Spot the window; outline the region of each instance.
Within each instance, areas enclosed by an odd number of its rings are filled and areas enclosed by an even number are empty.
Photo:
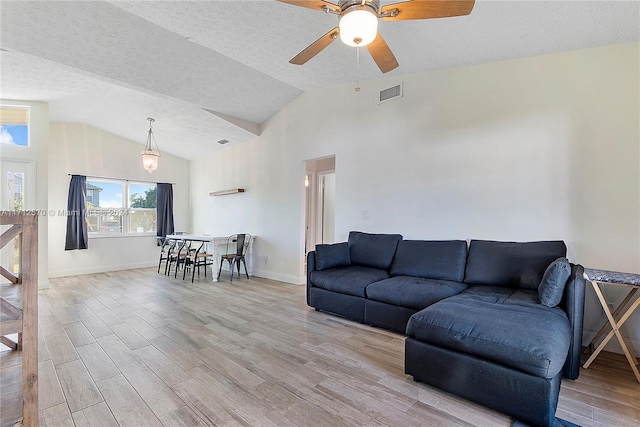
[[[0,143],[21,146],[25,147],[29,146],[29,107],[9,106],[0,106]]]
[[[156,222],[157,216],[157,188],[155,184],[135,184],[131,183],[129,186],[129,216],[128,227],[129,233],[135,234],[138,233],[155,233],[157,228]]]
[[[17,171],[7,171],[6,181],[7,179],[7,190],[6,196],[8,199],[6,205],[11,210],[24,210],[24,186],[25,172],[23,171],[15,172]]]
[[[93,179],[87,181],[87,218],[89,237],[140,235],[156,234],[157,200],[157,188],[155,184],[141,183],[134,183],[126,181]]]

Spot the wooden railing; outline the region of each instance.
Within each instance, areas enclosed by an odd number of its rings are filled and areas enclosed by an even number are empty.
[[[0,250],[15,240],[19,251],[19,272],[12,272],[13,267],[0,267],[0,274],[11,283],[0,285],[0,342],[15,351],[21,351],[22,399],[16,402],[3,402],[2,412],[11,413],[12,405],[22,405],[22,419],[8,420],[2,415],[2,424],[19,424],[21,420],[23,426],[38,426],[38,357],[37,353],[38,343],[38,294],[37,264],[38,248],[38,218],[36,213],[25,211],[0,211],[0,225],[11,226],[0,235]],[[7,336],[15,334],[18,336],[16,343]],[[3,394],[7,391],[3,389]]]

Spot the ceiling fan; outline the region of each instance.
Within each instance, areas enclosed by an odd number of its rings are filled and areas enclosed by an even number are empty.
[[[378,19],[388,21],[426,19],[468,15],[473,9],[475,0],[411,0],[380,7],[380,0],[341,0],[336,4],[322,0],[277,0],[285,3],[334,14],[339,16],[339,26],[334,28],[314,42],[289,61],[292,64],[301,65],[307,62],[339,37],[346,45],[358,47],[367,47],[375,62],[383,73],[391,71],[399,65],[388,45],[377,31]]]

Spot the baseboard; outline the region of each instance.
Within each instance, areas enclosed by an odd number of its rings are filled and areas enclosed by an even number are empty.
[[[49,276],[50,278],[100,273],[114,271],[140,268],[157,267],[157,261],[152,261],[150,262],[145,262],[125,264],[92,266],[83,268],[79,268],[71,270],[66,270],[50,271]],[[292,284],[301,284],[300,278],[294,275],[283,274],[267,270],[254,270],[252,275],[259,277],[270,279]],[[228,268],[223,267],[223,272],[228,272]]]
[[[254,270],[253,275],[271,280],[275,280],[291,284],[295,284],[297,285],[301,284],[298,276],[292,275],[288,275],[266,270]]]
[[[49,272],[49,278],[92,274],[115,271],[142,268],[157,267],[157,261],[149,261],[145,262],[111,265],[99,265],[76,269],[52,271]]]

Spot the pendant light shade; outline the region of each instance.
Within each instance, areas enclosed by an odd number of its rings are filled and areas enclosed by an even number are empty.
[[[156,120],[152,118],[146,118],[149,122],[149,127],[147,140],[145,149],[142,153],[142,157],[143,165],[144,169],[151,173],[157,169],[158,165],[158,161],[160,154],[153,132],[152,127],[152,123]],[[153,141],[153,145],[155,145],[155,151],[152,145],[152,139]]]

